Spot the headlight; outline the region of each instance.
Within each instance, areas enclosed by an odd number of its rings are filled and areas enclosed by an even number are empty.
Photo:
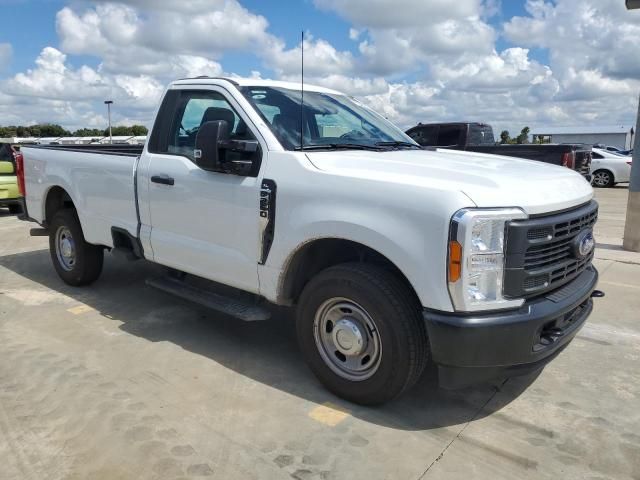
[[[506,209],[462,209],[453,216],[450,228],[448,286],[454,306],[457,311],[476,311],[519,307],[524,303],[523,299],[506,299],[502,296],[504,271],[505,226],[507,222],[516,219],[524,219],[528,216],[521,210],[516,208]]]

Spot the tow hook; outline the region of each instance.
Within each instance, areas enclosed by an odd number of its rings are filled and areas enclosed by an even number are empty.
[[[605,296],[605,294],[603,291],[599,290],[595,290],[591,293],[591,297],[594,298],[601,298]]]

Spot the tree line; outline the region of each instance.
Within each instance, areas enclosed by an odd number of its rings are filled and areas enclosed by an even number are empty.
[[[68,130],[57,124],[41,124],[29,126],[12,126],[0,127],[0,138],[13,137],[61,137],[65,136],[88,137],[104,137],[109,136],[109,129],[97,129],[83,128],[73,131]],[[148,129],[142,125],[134,125],[130,126],[112,126],[112,136],[142,136],[147,135]]]
[[[508,130],[503,130],[500,135],[500,144],[522,144],[529,143],[528,137],[530,132],[530,127],[526,126],[521,130],[520,134],[513,138],[511,137]],[[547,143],[549,141],[545,141],[542,135],[537,136],[533,134],[532,143],[538,144]]]

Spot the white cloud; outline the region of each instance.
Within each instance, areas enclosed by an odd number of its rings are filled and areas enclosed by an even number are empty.
[[[136,118],[138,122],[148,122],[150,114],[156,107],[164,87],[158,80],[146,75],[106,74],[84,65],[76,69],[67,64],[67,55],[52,47],[45,47],[35,61],[36,67],[25,72],[19,73],[0,84],[0,90],[5,99],[4,109],[9,110],[11,105],[20,105],[21,109],[16,111],[33,122],[47,122],[58,121],[67,126],[76,127],[97,124],[102,117],[95,112],[103,109],[102,100],[111,99],[116,103],[116,124],[124,116]],[[3,116],[3,123],[8,121]]]
[[[389,75],[398,72],[410,71],[441,56],[451,57],[465,53],[484,54],[491,52],[495,41],[495,31],[484,19],[494,7],[488,8],[485,3],[479,0],[462,0],[454,2],[447,0],[425,0],[418,2],[407,0],[392,1],[386,0],[315,0],[316,5],[323,9],[332,11],[352,22],[359,28],[350,32],[351,40],[359,40],[359,52],[363,55],[358,67],[375,74]]]
[[[418,2],[414,0],[314,0],[315,5],[323,9],[334,11],[346,19],[359,26],[364,26],[368,28],[390,28],[419,27],[438,22],[446,21],[452,18],[459,18],[477,15],[482,4],[481,0],[422,0]]]
[[[345,40],[353,42],[350,50],[339,49],[327,32],[307,32],[304,44],[306,82],[320,84],[355,95],[405,128],[420,121],[479,120],[493,123],[497,130],[507,127],[514,131],[527,124],[630,123],[634,117],[640,79],[640,31],[640,12],[626,12],[622,0],[528,0],[526,15],[500,21],[501,0],[313,0],[321,14],[338,15],[350,24]],[[256,63],[247,68],[256,79],[263,76],[296,81],[300,79],[301,43],[288,44],[269,26],[269,19],[244,7],[241,0],[120,0],[70,1],[55,17],[60,46],[44,48],[32,68],[0,81],[0,114],[3,122],[57,121],[69,127],[104,125],[103,98],[115,99],[115,121],[148,123],[165,84],[172,79],[202,75],[234,75],[224,67],[237,52]],[[0,44],[0,71],[11,61],[12,45]],[[77,65],[77,56],[91,57],[90,65]]]
[[[600,71],[604,76],[622,79],[640,79],[640,55],[635,54],[640,50],[640,12],[627,11],[622,1],[612,0],[559,0],[555,3],[538,0],[528,0],[525,6],[530,16],[513,18],[504,25],[505,35],[512,41],[525,46],[533,46],[549,49],[552,68],[562,74],[571,70]]]
[[[88,67],[84,66],[76,70],[69,69],[65,63],[66,55],[52,47],[45,47],[36,60],[36,68],[28,70],[24,73],[19,73],[5,83],[4,91],[15,95],[30,96],[53,99],[62,99],[67,100],[103,97],[110,94],[110,89],[99,73]]]
[[[326,76],[338,74],[348,74],[353,72],[354,68],[352,53],[339,51],[328,42],[321,39],[315,40],[307,36],[304,41],[304,60],[305,74],[312,76]],[[287,76],[299,74],[301,70],[302,53],[300,44],[291,49],[287,50],[282,42],[277,42],[274,48],[264,52],[264,59],[268,65],[272,67],[279,76]]]

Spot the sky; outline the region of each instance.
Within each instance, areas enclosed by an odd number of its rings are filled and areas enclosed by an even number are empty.
[[[508,128],[514,137],[522,127],[634,125],[640,90],[640,11],[626,11],[623,0],[135,0],[0,0],[2,24],[0,31],[0,125],[58,123],[67,128],[105,128],[107,121],[104,99],[113,99],[113,123],[119,125],[139,123],[149,126],[166,84],[173,79],[199,75],[256,77],[300,82],[301,31],[305,32],[305,82],[327,86],[357,97],[405,129],[419,122],[476,121],[491,123],[497,132]]]

